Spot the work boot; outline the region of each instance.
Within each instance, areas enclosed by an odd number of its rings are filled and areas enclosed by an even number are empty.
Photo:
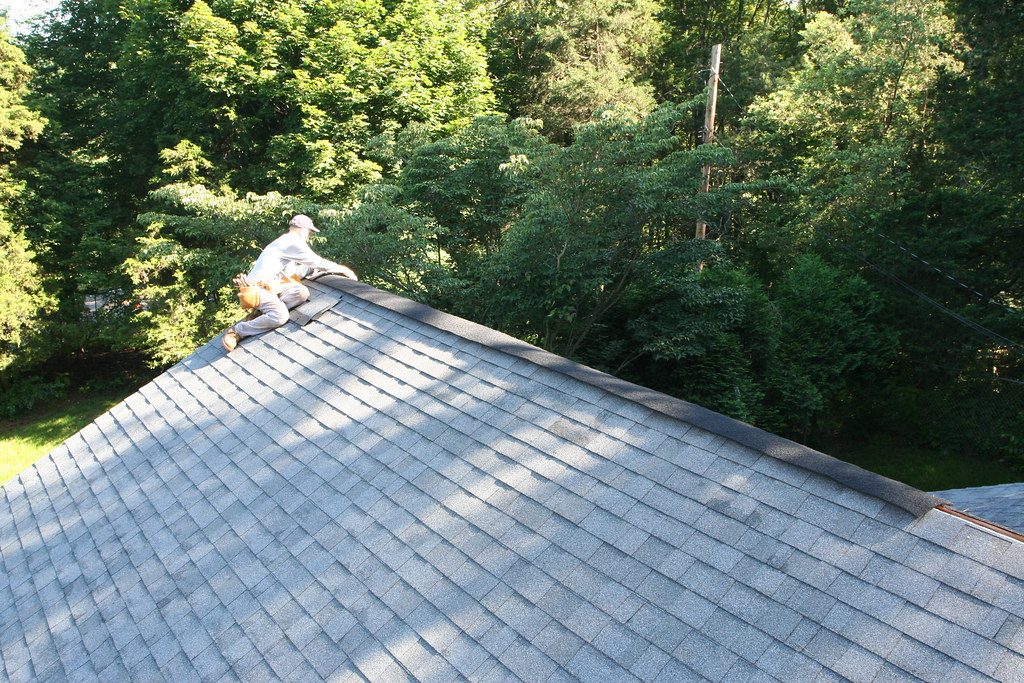
[[[222,345],[227,352],[233,351],[237,346],[240,341],[240,338],[237,332],[231,327],[224,335],[222,339]]]

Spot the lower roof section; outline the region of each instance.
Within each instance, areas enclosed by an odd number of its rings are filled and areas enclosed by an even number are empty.
[[[579,366],[558,367],[516,344],[446,329],[452,318],[360,286],[314,284],[315,298],[334,297],[331,308],[306,308],[303,318],[224,354],[215,340],[131,396],[4,487],[0,505],[0,670],[10,680],[586,680],[1019,680],[1024,667],[1024,545],[937,510],[921,514],[723,434],[707,422],[694,424],[577,376]]]
[[[956,508],[1003,526],[1020,534],[1024,534],[1024,482],[989,486],[958,489],[937,492],[936,495],[948,499]]]

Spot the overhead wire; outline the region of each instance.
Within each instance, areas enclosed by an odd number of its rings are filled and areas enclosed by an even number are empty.
[[[833,235],[822,231],[842,249],[852,254],[872,269],[910,293],[941,313],[953,319],[973,332],[1005,346],[1024,351],[1024,345],[970,318],[951,309],[939,301],[921,291],[892,272],[871,261],[867,256],[843,243]],[[992,297],[987,297],[978,290],[935,265],[879,230],[868,228],[870,232],[894,246],[898,249],[986,303],[994,304],[1016,315],[1022,315],[1021,311],[1016,310]],[[718,82],[740,110],[744,107],[718,72]],[[1024,386],[1024,381],[994,374],[988,378],[1010,385]],[[700,73],[707,72],[710,76],[710,69],[702,69]]]
[[[1024,345],[1006,337],[982,324],[954,311],[940,302],[917,289],[893,273],[873,263],[863,254],[844,244],[833,235],[827,235],[842,248],[853,253],[868,266],[888,278],[941,312],[953,318],[974,331],[995,341],[1024,350]],[[1024,312],[1015,309],[991,297],[986,296],[975,288],[965,283],[955,276],[951,275],[877,229],[867,228],[870,232],[885,240],[905,253],[924,264],[934,271],[987,303],[994,304],[1015,315],[1024,316]],[[742,105],[718,72],[718,82],[741,110]],[[701,69],[698,73],[711,72],[709,68]]]
[[[858,250],[854,249],[826,231],[821,231],[841,249],[854,255],[875,271],[886,277],[938,310],[978,333],[1004,345],[1024,350],[1024,345],[1009,338],[989,328],[982,324],[954,311],[940,302],[917,289],[892,272],[874,263]]]
[[[975,374],[972,378],[988,381],[995,381],[1010,384],[1024,386],[1024,380],[1005,377],[989,372],[982,374]],[[965,374],[965,367],[957,367],[919,360],[910,361],[917,365],[929,367],[935,369],[944,370],[956,374]]]
[[[724,81],[721,77],[721,74],[719,74],[719,82],[723,87],[739,108],[742,112],[743,106],[738,99],[732,92]]]
[[[999,301],[992,297],[988,297],[973,287],[961,281],[961,280],[931,263],[911,250],[875,228],[868,228],[868,231],[883,239],[952,282],[987,303],[993,304],[1002,308],[1013,314],[1020,316],[1024,316],[1024,312],[1015,309]]]

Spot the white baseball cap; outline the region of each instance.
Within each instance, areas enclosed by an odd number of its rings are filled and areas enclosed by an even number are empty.
[[[319,232],[320,230],[314,226],[313,221],[308,216],[301,214],[296,214],[289,222],[288,227],[303,228],[311,230],[313,232]]]

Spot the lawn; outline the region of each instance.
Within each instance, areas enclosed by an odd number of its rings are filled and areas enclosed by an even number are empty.
[[[831,455],[866,469],[926,491],[932,491],[983,486],[1024,481],[1024,473],[999,463],[956,454],[947,454],[877,439],[872,442],[857,444],[836,444],[824,451]]]
[[[0,421],[0,485],[4,484],[22,471],[132,392],[135,388],[124,387],[88,394],[75,394],[32,413],[12,421]]]

